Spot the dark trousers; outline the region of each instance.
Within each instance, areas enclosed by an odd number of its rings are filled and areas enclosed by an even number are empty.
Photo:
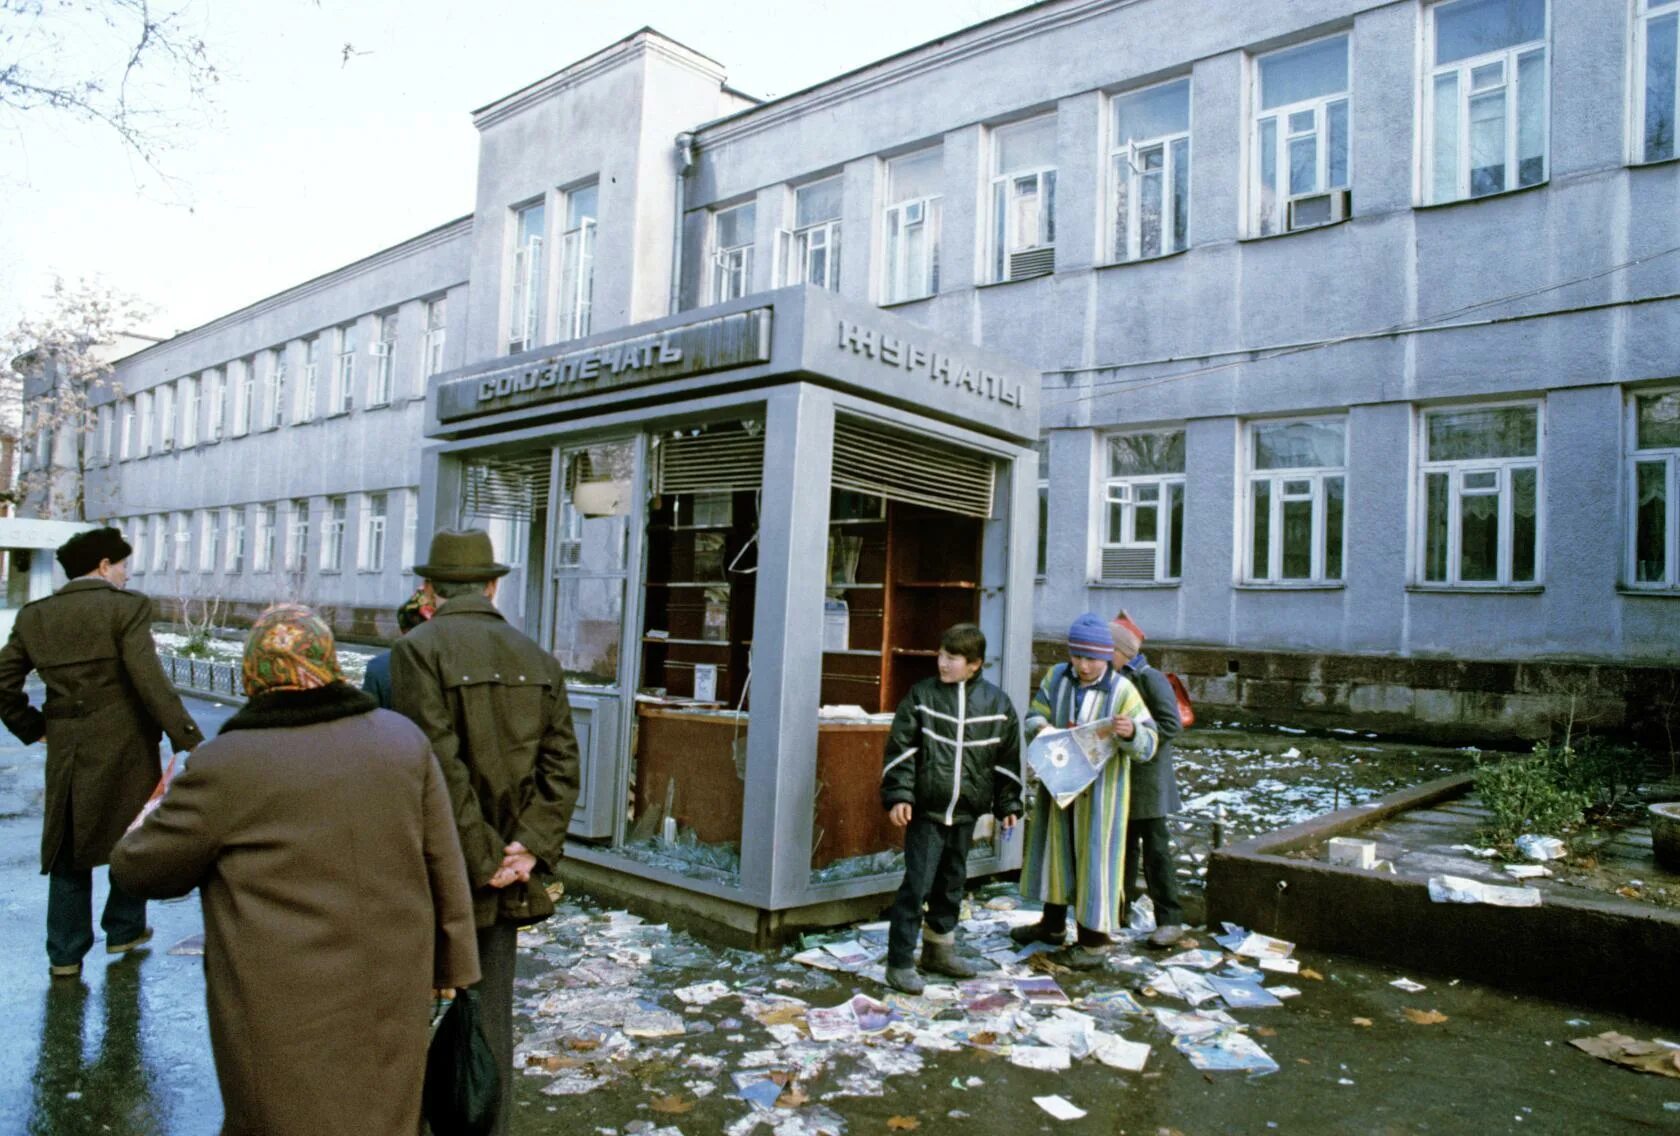
[[[1143,870],[1147,892],[1152,901],[1158,926],[1183,924],[1183,915],[1178,895],[1169,824],[1165,817],[1150,818],[1131,818],[1128,823],[1127,854],[1125,869],[1124,892],[1128,907],[1137,897],[1136,879],[1139,866]]]
[[[501,1075],[501,1103],[491,1136],[504,1136],[509,1131],[514,1104],[514,1072],[512,1066],[512,1005],[514,973],[517,954],[517,925],[506,922],[498,922],[476,931],[482,979],[473,988],[478,992],[482,1029]]]
[[[92,871],[55,866],[48,876],[47,951],[51,965],[66,966],[80,962],[94,943],[92,924]],[[146,929],[146,901],[125,891],[112,880],[101,921],[108,943],[121,945],[139,938]]]
[[[929,931],[940,937],[951,936],[958,920],[967,877],[967,860],[974,829],[973,821],[947,826],[918,815],[913,817],[905,832],[905,876],[888,912],[889,928],[888,967],[911,967],[919,930],[924,920]]]

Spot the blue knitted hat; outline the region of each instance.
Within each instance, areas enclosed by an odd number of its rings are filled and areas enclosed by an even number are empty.
[[[1071,626],[1067,637],[1069,655],[1110,660],[1113,654],[1114,642],[1107,620],[1093,613],[1088,612],[1079,616]]]

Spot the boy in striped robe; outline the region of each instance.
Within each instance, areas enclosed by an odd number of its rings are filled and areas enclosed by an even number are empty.
[[[1125,924],[1125,855],[1130,761],[1149,762],[1157,748],[1157,729],[1141,694],[1112,663],[1114,641],[1107,620],[1089,612],[1076,619],[1068,634],[1069,662],[1056,665],[1045,677],[1029,707],[1024,724],[1028,738],[1048,729],[1069,727],[1113,718],[1120,751],[1104,766],[1096,781],[1063,809],[1040,784],[1028,824],[1021,894],[1044,903],[1043,921],[1015,929],[1011,936],[1019,943],[1064,943],[1070,906],[1076,923],[1076,943],[1051,954],[1051,961],[1078,970],[1099,968],[1114,936]]]

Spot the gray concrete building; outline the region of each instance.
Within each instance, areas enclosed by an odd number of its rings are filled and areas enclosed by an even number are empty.
[[[476,112],[482,143],[473,215],[123,360],[123,398],[99,419],[97,482],[144,544],[145,588],[161,574],[252,601],[267,597],[303,518],[309,551],[297,584],[312,601],[370,608],[400,600],[409,547],[441,522],[418,508],[422,382],[430,375],[795,283],[814,284],[1036,367],[1041,375],[1042,531],[1033,620],[1049,642],[1081,611],[1128,609],[1205,702],[1260,713],[1355,713],[1374,723],[1430,723],[1533,732],[1567,699],[1618,725],[1675,713],[1680,611],[1680,172],[1676,139],[1680,4],[1672,0],[1310,0],[1237,5],[1208,0],[1050,0],[761,104],[730,89],[718,63],[646,29]],[[313,377],[318,406],[276,414],[268,393],[282,364],[288,400]],[[381,496],[385,553],[363,568]],[[243,509],[244,561],[228,542]],[[440,300],[436,357],[427,315]]]

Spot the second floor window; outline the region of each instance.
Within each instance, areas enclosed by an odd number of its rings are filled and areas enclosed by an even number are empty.
[[[1627,463],[1632,514],[1628,533],[1629,581],[1634,587],[1680,588],[1680,471],[1680,389],[1639,395],[1631,399],[1631,452]]]
[[[883,217],[884,250],[882,303],[894,303],[935,295],[939,288],[939,239],[942,196],[942,149],[937,147],[892,160],[887,165],[887,204]]]
[[[1680,0],[1641,0],[1636,31],[1635,108],[1636,160],[1651,162],[1673,158],[1680,154],[1676,144],[1676,123],[1680,116],[1680,84],[1677,80],[1677,61],[1680,57]]]
[[[359,347],[358,326],[352,323],[341,326],[338,330],[338,350],[335,361],[331,394],[329,401],[329,414],[349,413],[354,407],[355,364]]]
[[[1257,583],[1340,581],[1343,577],[1346,460],[1346,422],[1339,418],[1280,423],[1259,423],[1250,428],[1248,491],[1249,541],[1246,576]]]
[[[284,426],[287,394],[288,394],[286,353],[284,346],[270,350],[270,375],[267,426],[272,429]]]
[[[338,572],[342,567],[343,541],[346,521],[347,503],[344,497],[328,498],[326,515],[323,520],[321,569],[327,572]]]
[[[138,450],[139,456],[144,457],[151,453],[153,442],[153,404],[151,392],[143,391],[136,396],[138,411],[138,431],[139,443]]]
[[[1425,87],[1425,186],[1430,202],[1448,202],[1538,184],[1547,179],[1548,143],[1548,99],[1547,0],[1448,0],[1429,8],[1428,72]]]
[[[169,566],[172,541],[169,529],[169,517],[163,513],[153,517],[152,572],[159,573],[166,571]]]
[[[119,450],[118,454],[119,460],[127,460],[130,456],[135,420],[135,400],[129,399],[122,402],[121,417],[121,427],[118,439]]]
[[[740,298],[751,290],[756,207],[750,202],[714,213],[713,221],[712,294],[715,301],[720,302]]]
[[[1338,35],[1259,57],[1255,69],[1253,233],[1265,235],[1344,220],[1349,212],[1349,37]]]
[[[1183,250],[1188,244],[1190,151],[1189,122],[1190,80],[1184,79],[1116,97],[1112,102],[1111,203],[1111,257],[1115,262],[1146,258]]]
[[[100,407],[98,411],[99,447],[101,461],[108,464],[111,460],[113,455],[113,438],[115,415],[112,406],[108,404]]]
[[[228,510],[228,546],[226,566],[227,573],[241,573],[244,569],[246,549],[246,521],[245,510],[239,506]]]
[[[375,360],[375,369],[369,396],[369,406],[381,406],[389,404],[392,398],[394,387],[393,379],[397,333],[397,312],[383,313],[377,317],[378,333],[372,349]]]
[[[208,509],[203,513],[202,528],[203,537],[200,544],[199,568],[201,572],[208,573],[216,570],[221,528],[220,511],[216,509]]]
[[[298,405],[295,421],[304,422],[312,420],[315,414],[319,381],[319,336],[304,341],[304,358],[302,380],[298,394]]]
[[[568,191],[565,195],[567,229],[562,238],[562,268],[561,329],[562,338],[581,338],[590,334],[592,317],[593,279],[598,203],[598,185],[590,184]]]
[[[235,422],[233,432],[236,437],[250,433],[256,417],[255,403],[257,391],[254,358],[247,358],[236,363],[237,385],[235,391]]]
[[[999,282],[1046,274],[1054,271],[1056,156],[1056,116],[1050,115],[995,129],[992,136],[991,279]]]
[[[156,402],[160,431],[160,445],[164,453],[174,449],[177,423],[177,408],[175,400],[175,389],[173,384],[163,384],[156,388]]]
[[[1423,583],[1451,586],[1525,585],[1538,580],[1540,475],[1539,454],[1539,406],[1529,405],[1433,410],[1423,413],[1421,474],[1424,530],[1421,542]]]
[[[172,558],[172,570],[178,573],[188,570],[190,559],[191,520],[188,513],[176,514],[174,538],[174,550]]]
[[[540,320],[546,287],[546,267],[544,251],[545,223],[545,205],[539,201],[514,211],[511,257],[510,295],[507,352],[511,354],[536,347],[540,333]]]
[[[426,302],[426,326],[423,350],[422,380],[440,372],[444,369],[444,352],[446,329],[446,298],[440,297]],[[424,391],[423,380],[420,393]]]
[[[195,376],[181,380],[181,446],[186,447],[196,446],[198,440],[202,412],[200,380]]]
[[[788,261],[788,284],[808,283],[834,291],[839,291],[841,266],[841,227],[843,184],[841,177],[835,177],[797,188],[794,197],[794,227],[791,233],[791,250]]]
[[[224,428],[226,399],[226,385],[224,373],[215,369],[204,373],[203,379],[206,391],[207,415],[204,438],[210,442],[219,442],[222,437]]]
[[[1175,581],[1182,576],[1183,515],[1185,484],[1185,433],[1182,429],[1114,435],[1106,440],[1099,577],[1111,581]]]

